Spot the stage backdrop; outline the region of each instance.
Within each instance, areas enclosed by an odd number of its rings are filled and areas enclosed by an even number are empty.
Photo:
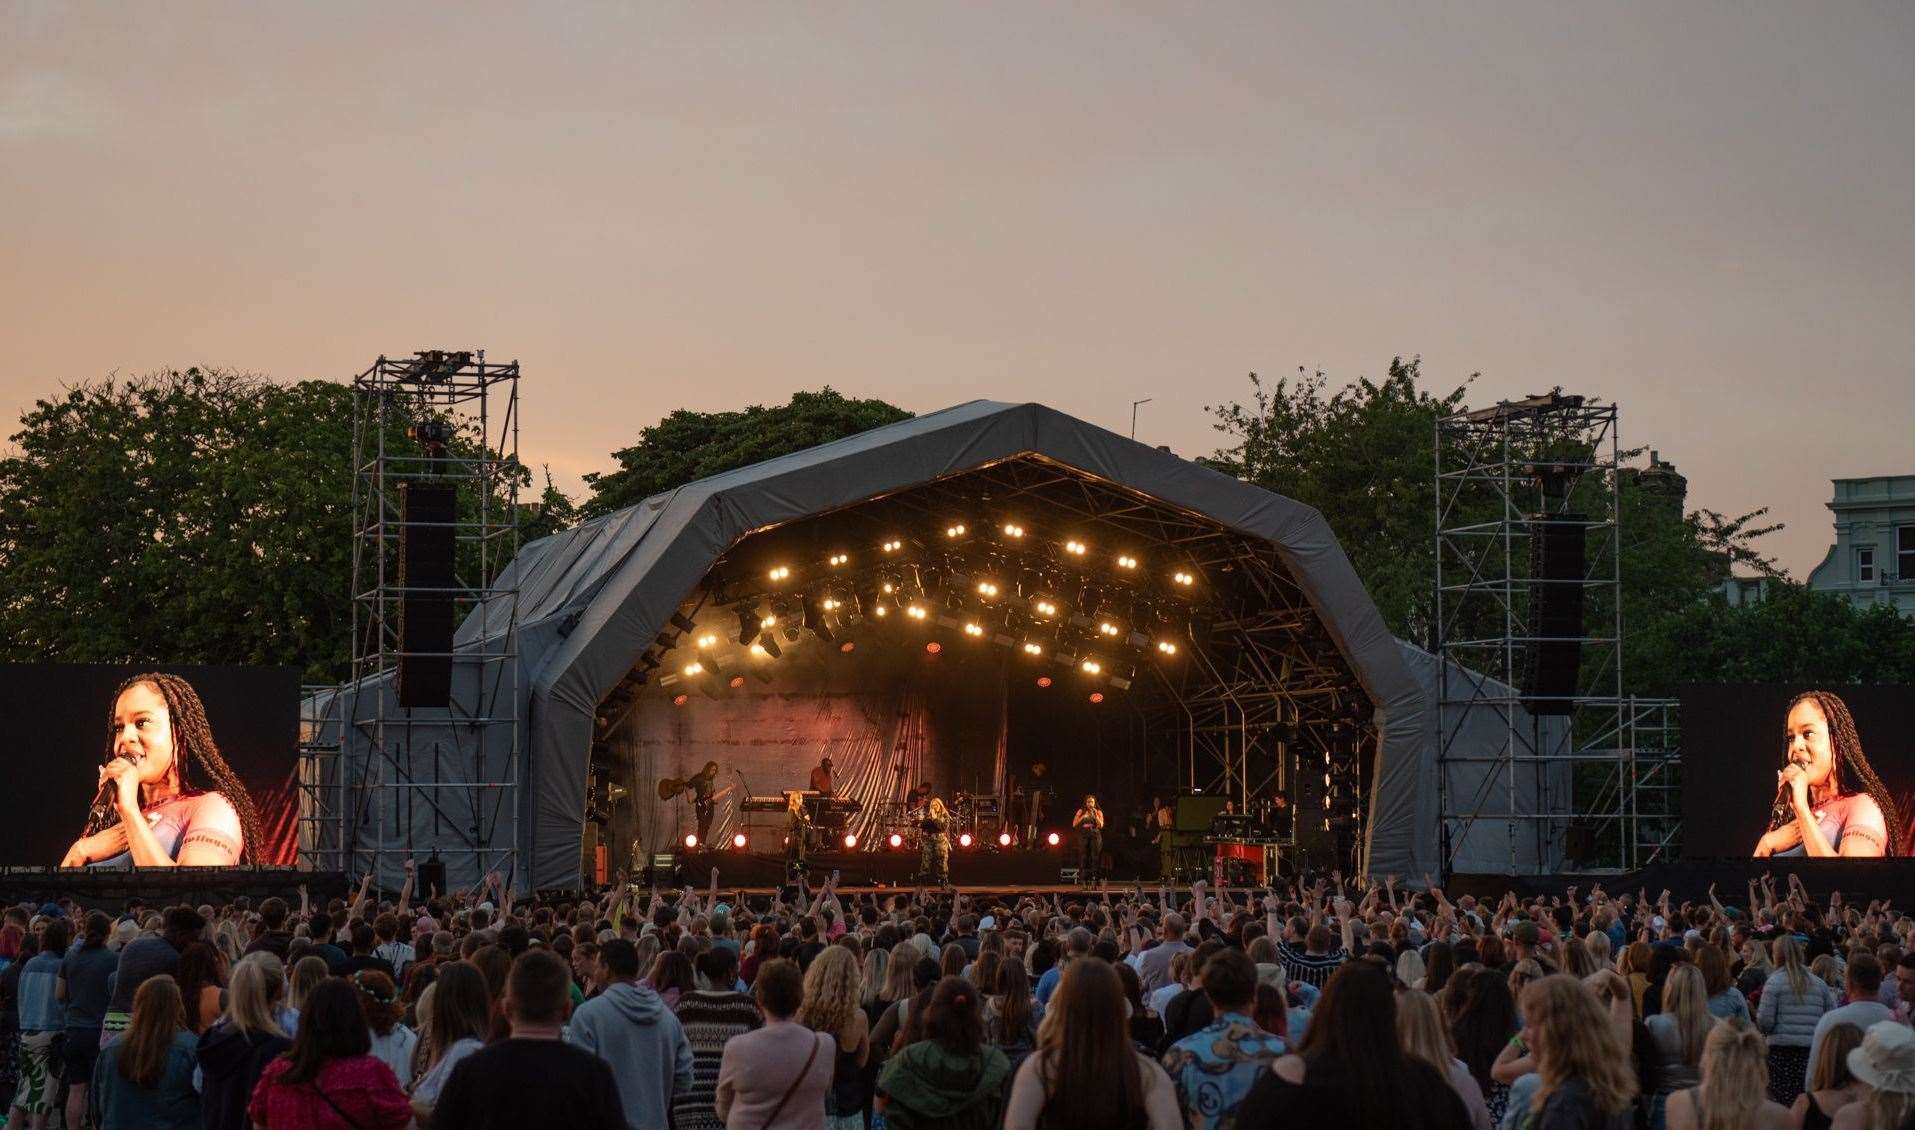
[[[295,860],[297,813],[298,668],[288,667],[137,665],[0,665],[0,716],[8,720],[10,735],[5,761],[6,785],[0,791],[0,865],[56,866],[81,832],[97,788],[97,767],[110,756],[110,717],[116,688],[131,675],[153,670],[177,675],[190,682],[203,703],[213,736],[225,760],[243,780],[257,808],[265,841],[257,850],[260,863],[291,866]],[[203,776],[192,781],[198,787],[207,787]]]
[[[1900,845],[1909,843],[1909,821],[1915,818],[1915,687],[1898,685],[1809,687],[1797,685],[1742,685],[1692,685],[1681,692],[1684,857],[1749,857],[1765,830],[1776,791],[1776,772],[1786,764],[1785,724],[1790,702],[1801,692],[1815,688],[1832,692],[1845,702],[1853,717],[1864,754],[1899,807],[1901,826],[1889,829]]]

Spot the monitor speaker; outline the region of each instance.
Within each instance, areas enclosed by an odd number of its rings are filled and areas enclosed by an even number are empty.
[[[415,873],[415,897],[422,906],[426,901],[426,893],[436,888],[443,896],[450,893],[445,862],[436,856],[416,865]]]
[[[1531,637],[1521,690],[1525,708],[1533,715],[1572,715],[1579,684],[1581,638],[1584,634],[1585,516],[1566,512],[1532,522],[1530,601]]]
[[[409,482],[401,484],[402,517],[400,528],[400,643],[397,669],[398,699],[402,708],[449,706],[454,619],[456,490],[451,483]]]

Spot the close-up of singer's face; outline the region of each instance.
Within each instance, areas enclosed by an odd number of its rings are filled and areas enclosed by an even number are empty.
[[[141,783],[152,783],[166,779],[174,764],[175,747],[167,703],[156,687],[148,683],[138,683],[124,690],[116,702],[114,712],[113,754],[134,763]]]
[[[1808,785],[1812,788],[1825,786],[1834,768],[1834,756],[1827,718],[1818,704],[1813,699],[1805,699],[1791,708],[1786,721],[1786,755],[1789,763],[1805,768]]]

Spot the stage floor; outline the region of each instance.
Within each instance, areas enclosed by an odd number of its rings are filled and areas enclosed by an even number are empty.
[[[948,872],[952,884],[962,890],[1075,890],[1075,858],[1060,850],[1018,851],[952,851]],[[917,885],[918,854],[908,851],[822,853],[808,860],[807,881],[814,890],[837,871],[840,891],[908,891]],[[787,883],[783,856],[717,851],[677,855],[673,883],[703,890],[709,885],[712,868],[716,867],[721,890],[775,891]],[[1138,880],[1154,885],[1157,876],[1114,872],[1110,882],[1127,887]],[[640,875],[641,885],[649,882],[652,876]]]

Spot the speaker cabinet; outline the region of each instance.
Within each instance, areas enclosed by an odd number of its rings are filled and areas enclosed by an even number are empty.
[[[450,483],[409,482],[401,484],[402,518],[400,529],[400,583],[403,588],[399,613],[400,654],[397,667],[398,700],[403,708],[449,706],[454,619],[456,490]]]
[[[1573,713],[1573,698],[1578,692],[1581,655],[1580,638],[1584,635],[1585,519],[1581,514],[1563,513],[1532,521],[1530,601],[1531,636],[1537,637],[1529,646],[1522,688],[1525,708],[1533,715],[1567,715]]]

